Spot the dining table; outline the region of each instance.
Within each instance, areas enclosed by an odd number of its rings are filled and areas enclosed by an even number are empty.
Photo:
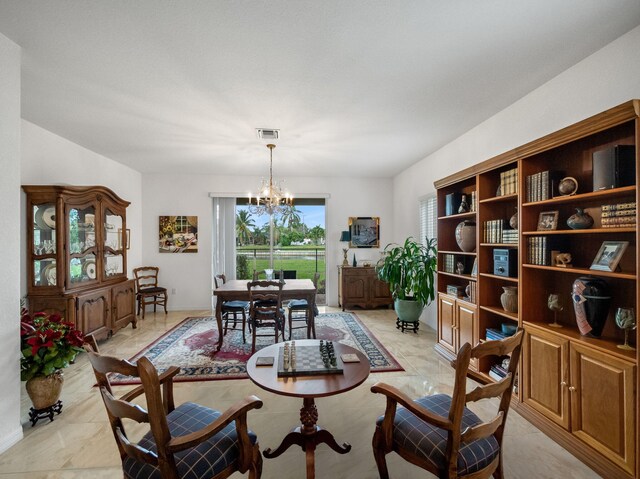
[[[223,329],[222,320],[222,306],[223,302],[236,300],[245,301],[249,301],[249,291],[247,285],[250,281],[246,280],[226,280],[228,281],[213,291],[216,298],[215,316],[218,330],[218,341],[216,352],[220,350],[222,346],[224,337],[222,333]],[[281,294],[282,300],[303,299],[307,301],[308,318],[314,318],[314,309],[316,292],[316,288],[311,279],[285,279]]]

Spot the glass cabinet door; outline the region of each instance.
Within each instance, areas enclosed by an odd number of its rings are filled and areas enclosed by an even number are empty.
[[[115,213],[106,208],[104,219],[104,231],[103,235],[104,241],[103,249],[104,261],[103,280],[115,276],[124,274],[124,263],[123,258],[127,240],[123,226],[124,222],[122,216]]]
[[[78,285],[86,282],[95,281],[97,277],[96,254],[95,206],[91,205],[84,208],[70,208],[68,213],[69,229],[69,252],[68,256],[69,260],[68,269],[70,286]]]
[[[57,281],[56,258],[57,249],[56,240],[56,208],[54,203],[46,203],[42,204],[33,205],[33,276],[34,282],[33,286],[56,286]]]

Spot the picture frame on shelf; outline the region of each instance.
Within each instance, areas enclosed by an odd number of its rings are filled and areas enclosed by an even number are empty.
[[[478,271],[477,262],[477,258],[474,258],[473,264],[471,272],[471,276],[476,277],[477,277],[477,269]]]
[[[537,227],[537,231],[549,231],[556,230],[558,222],[559,214],[559,210],[551,211],[540,212]]]
[[[379,227],[380,221],[380,217],[349,217],[349,230],[351,235],[351,239],[349,245],[350,248],[380,248],[380,232]]]
[[[615,271],[629,243],[628,241],[604,241],[594,259],[590,269],[611,272]]]

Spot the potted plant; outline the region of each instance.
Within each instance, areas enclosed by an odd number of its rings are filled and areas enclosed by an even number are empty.
[[[35,410],[39,410],[51,407],[58,402],[63,382],[62,369],[67,367],[82,350],[83,334],[75,328],[73,323],[63,321],[60,315],[41,312],[35,313],[32,317],[24,307],[21,312],[21,379],[26,382],[26,388]]]
[[[382,258],[378,263],[376,267],[377,274],[380,279],[388,283],[394,300],[394,307],[400,321],[413,323],[417,322],[425,306],[435,299],[435,277],[437,265],[436,239],[428,239],[426,245],[416,242],[411,236],[405,240],[404,245],[390,244],[385,247]]]

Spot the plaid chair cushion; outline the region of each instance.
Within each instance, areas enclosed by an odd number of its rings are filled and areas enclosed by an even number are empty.
[[[398,407],[394,423],[394,446],[409,452],[430,462],[440,469],[446,468],[447,431],[420,420],[404,407]],[[480,439],[467,443],[461,443],[457,460],[457,471],[460,476],[476,472],[489,465],[499,453],[499,445],[493,435],[484,439]],[[438,394],[418,399],[414,401],[436,414],[444,417],[448,417],[452,397],[444,394]],[[482,422],[478,416],[465,407],[462,421],[461,430],[474,426]],[[378,420],[378,425],[383,421],[383,415]]]
[[[307,305],[307,301],[303,299],[297,300],[293,299],[295,300],[291,300],[288,304],[288,308],[291,310],[297,311],[306,310],[308,306]],[[314,304],[314,313],[316,316],[320,313],[319,312],[317,305]]]
[[[249,302],[245,301],[227,301],[222,303],[222,310],[237,311],[247,310],[249,307]]]
[[[235,424],[231,423],[221,431],[196,447],[179,452],[174,455],[179,477],[183,479],[199,479],[216,475],[236,460],[238,456],[237,437]],[[188,402],[179,406],[167,416],[168,425],[172,436],[181,436],[198,430],[213,422],[220,416],[221,412],[196,404]],[[127,456],[123,462],[124,478],[129,479],[161,479],[161,474],[158,468],[150,464],[139,462]],[[158,453],[153,435],[150,431],[140,440],[139,445],[153,452]],[[256,443],[256,435],[250,430],[249,436],[252,443]]]

